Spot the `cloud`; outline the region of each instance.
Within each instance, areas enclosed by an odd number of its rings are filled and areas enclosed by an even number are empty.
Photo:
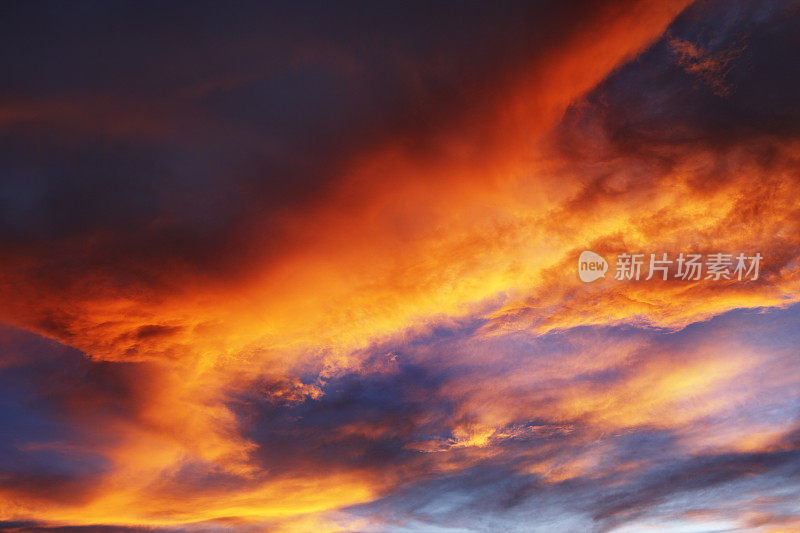
[[[790,61],[797,12],[775,3],[760,7],[742,1],[730,16],[724,3],[632,2],[555,5],[362,6],[170,6],[156,12],[125,3],[109,6],[18,5],[5,22],[3,69],[12,80],[0,95],[0,251],[0,319],[13,325],[0,338],[4,412],[15,431],[2,444],[9,462],[0,461],[0,516],[11,530],[114,527],[134,529],[275,531],[496,530],[596,530],[725,519],[735,526],[792,524],[798,514],[784,503],[758,504],[793,486],[797,459],[797,374],[794,363],[798,293],[796,84]],[[578,282],[574,261],[585,248],[609,257],[622,252],[760,252],[766,260],[758,282]],[[725,495],[739,490],[741,509],[729,509]]]

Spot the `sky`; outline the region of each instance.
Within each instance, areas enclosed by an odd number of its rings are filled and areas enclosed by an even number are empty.
[[[0,532],[36,533],[561,532],[800,532],[800,49],[800,2],[790,0],[441,2],[74,1],[6,1],[0,13]],[[580,278],[579,255],[590,250],[607,262],[606,276],[587,283]],[[707,268],[698,279],[678,275],[679,259],[695,253]],[[706,276],[714,253],[734,260],[726,276]],[[623,257],[642,253],[642,277],[624,276]],[[759,264],[759,271],[735,275],[737,255]],[[647,271],[664,253],[672,262],[664,276]]]

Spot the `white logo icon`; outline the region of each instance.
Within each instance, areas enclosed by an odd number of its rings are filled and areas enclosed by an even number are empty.
[[[583,251],[580,255],[578,263],[578,274],[582,282],[592,282],[600,278],[605,278],[605,274],[608,269],[608,262],[601,256],[591,251]]]

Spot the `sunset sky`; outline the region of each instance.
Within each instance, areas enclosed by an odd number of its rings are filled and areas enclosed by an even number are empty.
[[[800,532],[800,2],[793,0],[475,2],[471,1],[280,2],[6,1],[0,7],[0,533],[188,533],[749,532]],[[646,279],[651,255],[761,255],[758,276],[682,279],[674,270]],[[577,258],[588,249],[608,260],[606,278],[582,282]],[[642,279],[616,279],[618,259],[623,254],[643,254]]]

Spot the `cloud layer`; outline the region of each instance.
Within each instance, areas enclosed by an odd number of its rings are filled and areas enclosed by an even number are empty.
[[[0,91],[0,395],[4,428],[0,446],[0,529],[11,531],[492,531],[791,530],[800,526],[797,334],[800,293],[800,197],[797,7],[788,2],[627,2],[380,5],[142,4],[17,4],[3,20],[1,68],[9,80]],[[623,253],[761,253],[765,260],[758,280],[660,280],[580,282],[574,267],[582,249],[611,258]]]

